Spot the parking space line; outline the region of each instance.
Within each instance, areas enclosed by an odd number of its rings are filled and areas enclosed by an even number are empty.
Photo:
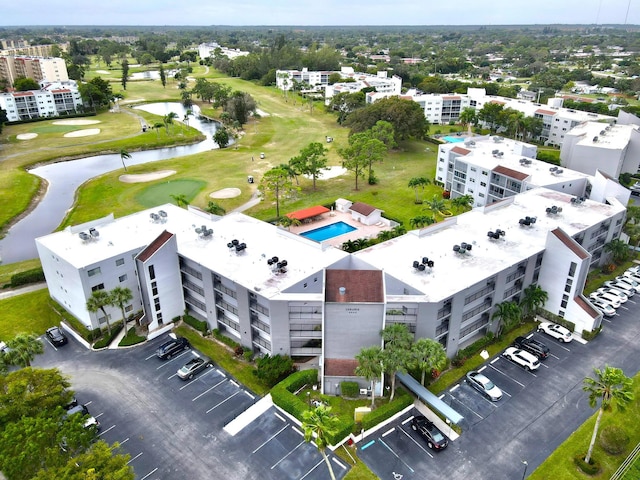
[[[504,376],[510,379],[522,387],[525,388],[525,385],[519,382],[499,369],[491,365],[492,370],[493,369]]]
[[[486,365],[485,365],[476,371],[480,372],[484,371],[487,367]]]
[[[556,359],[560,360],[560,358],[552,354],[548,355]]]
[[[253,400],[255,399],[255,396],[251,394],[245,390],[242,391]]]
[[[568,352],[572,351],[568,348],[560,344],[557,345]]]
[[[484,419],[484,417],[483,417],[465,404],[465,403],[460,401],[455,397],[452,396],[452,399],[457,401],[458,402],[481,419]],[[482,398],[484,398],[483,396]]]
[[[209,370],[208,370],[199,377],[196,377],[194,378],[185,385],[178,390],[182,390],[192,384],[198,380],[198,378],[203,377],[208,373],[211,371]]]
[[[154,469],[146,475],[139,480],[144,480],[154,473],[159,469],[157,468]]]
[[[499,356],[495,358],[490,362],[491,365],[497,361],[500,360],[498,359],[502,357]]]
[[[108,432],[114,428],[115,428],[115,425],[112,425],[112,426],[105,430],[102,430],[98,435],[98,436],[102,436],[103,434]]]
[[[91,404],[92,402],[93,401],[89,401],[87,402],[83,405],[87,406]]]
[[[161,365],[156,368],[156,370],[160,370],[162,368],[166,367],[166,366],[171,364],[176,360],[180,358],[184,355],[190,352],[188,351],[186,351],[175,357],[172,357],[172,359],[165,360]]]
[[[394,427],[382,434],[382,438],[386,437],[388,435],[394,431],[395,429],[395,427]]]
[[[229,382],[239,388],[239,384],[232,380],[229,380]]]
[[[362,450],[364,450],[375,443],[375,440],[371,440],[360,448]]]
[[[545,364],[541,362],[540,361],[540,366],[547,368],[548,368],[550,367]]]
[[[286,422],[286,420],[276,412],[274,412],[274,415],[283,422]]]
[[[99,413],[101,414],[95,415],[94,414],[94,418],[98,418],[102,416],[104,413],[104,412]]]
[[[235,392],[235,393],[231,395],[231,396],[220,402],[218,404],[206,411],[207,414],[211,412],[211,411],[215,409],[219,406],[226,402],[241,392]]]
[[[226,381],[226,378],[215,385],[206,390],[192,399],[192,401],[194,401],[198,399],[212,390],[218,386]]]
[[[129,464],[144,454],[142,453],[144,452],[140,452],[139,454],[132,458],[127,462],[127,466]]]
[[[505,360],[509,362],[509,363],[519,367],[519,365],[514,361],[505,356],[500,356]],[[537,377],[537,375],[531,371],[523,368],[521,369],[530,374],[534,376],[535,377]],[[492,366],[492,368],[496,368],[494,367]]]
[[[157,356],[154,352],[153,354],[145,358],[145,361],[155,357]]]
[[[322,458],[318,463],[311,468],[305,475],[300,478],[300,480],[303,480],[309,475],[325,461]]]
[[[119,445],[123,445],[125,443],[129,441],[129,437],[126,438],[126,439],[120,442],[119,443],[118,441]]]
[[[412,472],[410,473],[415,473],[415,471],[405,462],[389,447],[381,438],[380,441],[380,442],[401,462]]]
[[[404,425],[409,422],[415,417],[413,415],[411,416],[402,422],[402,425]]]
[[[456,390],[456,389],[460,387],[460,384],[459,383],[457,384],[448,391],[452,392]]]
[[[339,465],[343,470],[347,470],[345,469],[348,468],[339,461],[338,460],[336,456],[332,457],[332,461]]]
[[[298,429],[294,426],[292,426],[292,430],[299,434],[300,436],[304,436],[304,433]]]
[[[226,374],[220,370],[216,368],[216,371],[221,375],[226,378]]]
[[[434,458],[432,454],[421,445],[403,429],[398,429],[413,442],[422,450],[429,456],[432,458]]]
[[[302,441],[298,444],[298,445],[291,450],[283,457],[279,460],[273,465],[272,465],[270,469],[273,470],[279,464],[292,454],[301,446],[306,442]]]
[[[288,423],[273,435],[270,437],[262,444],[251,453],[254,454],[278,435],[283,431],[290,425]]]

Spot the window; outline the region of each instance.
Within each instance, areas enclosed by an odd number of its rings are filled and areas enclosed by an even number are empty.
[[[127,280],[127,274],[123,274],[125,275],[119,276],[119,282],[121,283]]]
[[[92,291],[94,292],[100,290],[104,290],[104,283],[103,283],[96,285],[92,287]]]
[[[125,262],[124,263],[124,258],[119,258],[121,259],[117,259],[115,263],[116,263],[116,266],[120,266],[124,264]]]
[[[148,267],[149,277],[152,280],[156,278],[155,275],[155,270],[154,265],[151,265]]]
[[[96,267],[87,271],[89,277],[91,277],[101,273],[101,269],[100,267]]]
[[[482,175],[486,175],[484,176],[488,175],[488,171],[483,170],[482,173]]]
[[[577,265],[575,262],[571,262],[571,263],[568,276],[571,277],[573,277],[575,274],[575,270],[576,272]]]
[[[484,182],[480,182],[480,184],[482,187],[486,187],[487,184]]]
[[[127,305],[125,308],[125,312],[129,312],[133,310],[133,305]]]

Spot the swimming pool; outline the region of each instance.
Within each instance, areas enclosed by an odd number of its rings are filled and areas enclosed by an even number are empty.
[[[300,234],[301,236],[320,242],[324,241],[328,239],[354,231],[356,228],[351,226],[344,222],[340,221],[335,223],[311,230]]]
[[[463,142],[465,139],[463,137],[455,136],[444,136],[441,138],[449,143],[456,143]]]

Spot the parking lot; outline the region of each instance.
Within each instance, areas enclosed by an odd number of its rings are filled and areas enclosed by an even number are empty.
[[[243,429],[237,436],[231,437],[222,428],[259,399],[215,365],[204,370],[190,380],[183,381],[177,375],[178,369],[200,353],[194,350],[186,350],[165,361],[156,358],[155,350],[167,337],[163,337],[131,349],[115,351],[88,352],[72,339],[64,347],[55,347],[47,341],[44,355],[38,357],[36,364],[43,367],[57,366],[71,377],[71,382],[79,402],[86,404],[90,412],[101,424],[100,438],[111,444],[118,442],[123,452],[132,456],[129,462],[139,479],[212,478],[231,479],[238,478],[275,479],[290,478],[318,480],[327,478],[326,466],[315,445],[306,443],[301,431],[273,408]],[[337,478],[342,478],[349,469],[345,463],[331,455],[332,463]]]
[[[595,411],[589,407],[586,393],[582,391],[583,378],[592,375],[593,368],[601,368],[606,364],[622,368],[628,376],[640,371],[639,346],[639,335],[636,300],[630,299],[614,316],[605,320],[602,334],[588,344],[575,340],[565,345],[543,333],[531,332],[529,336],[546,344],[551,352],[536,371],[528,371],[501,355],[489,359],[478,369],[503,391],[502,399],[493,403],[463,380],[441,393],[440,398],[464,416],[461,426],[463,434],[440,453],[429,450],[426,444],[410,427],[411,418],[420,413],[414,409],[375,434],[358,443],[358,456],[382,479],[442,479],[461,480],[499,478],[522,478],[525,460],[529,474],[561,443]]]

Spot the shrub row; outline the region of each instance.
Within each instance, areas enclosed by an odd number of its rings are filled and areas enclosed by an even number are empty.
[[[183,321],[193,328],[199,331],[205,335],[208,330],[208,325],[206,321],[199,320],[192,316],[187,314],[183,316]]]
[[[302,421],[302,413],[309,409],[308,404],[292,393],[306,385],[311,385],[317,383],[318,379],[318,371],[315,369],[297,371],[273,387],[271,391],[272,401],[278,406],[296,418]]]
[[[394,400],[377,408],[371,412],[363,416],[362,421],[362,428],[367,430],[396,414],[413,403],[413,399],[407,391],[401,388],[397,388]]]
[[[144,342],[146,339],[146,337],[137,335],[135,328],[131,328],[128,332],[123,338],[119,344],[119,346],[129,346],[138,344]]]
[[[98,349],[103,348],[109,345],[115,338],[123,327],[122,321],[117,323],[111,326],[111,336],[107,333],[99,340],[93,344],[93,349]]]
[[[349,381],[344,381],[340,383],[340,391],[343,396],[351,398],[355,398],[359,396],[359,385],[357,382]]]
[[[575,332],[575,323],[569,321],[562,317],[561,317],[543,309],[539,309],[538,316],[563,326],[570,330],[571,332]]]
[[[45,279],[43,269],[40,267],[13,274],[11,278],[10,287],[16,287],[29,284],[42,282],[46,280]]]
[[[215,338],[235,350],[237,347],[241,347],[241,345],[234,340],[222,334],[219,330],[220,329],[215,329],[212,331],[214,338]]]
[[[473,356],[495,341],[495,337],[492,332],[488,332],[487,335],[481,338],[475,342],[465,348],[458,350],[452,362],[453,366],[462,366],[468,358]]]
[[[583,330],[581,335],[584,340],[589,341],[595,338],[602,330],[602,326],[599,327],[592,331]]]

